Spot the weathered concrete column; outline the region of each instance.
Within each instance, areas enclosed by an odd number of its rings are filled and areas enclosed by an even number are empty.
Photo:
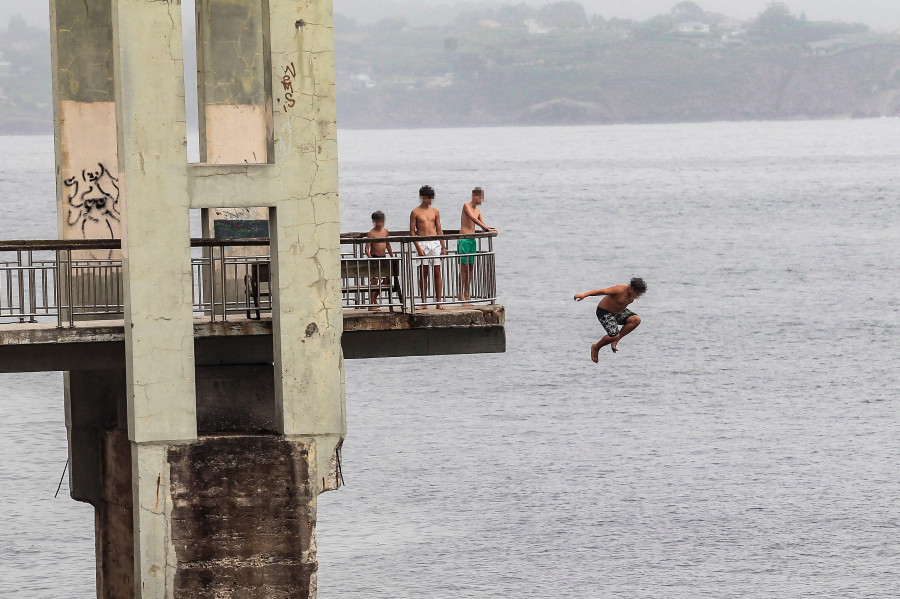
[[[266,12],[260,0],[196,0],[199,119],[200,137],[200,161],[221,164],[268,164],[271,155],[272,123],[267,104],[267,91],[271,86],[271,75],[267,67],[268,55]]]
[[[115,107],[114,100],[111,6],[108,0],[50,0],[56,145],[58,204],[58,231],[61,239],[85,239],[118,238],[121,232],[122,208],[119,197]],[[109,257],[110,252],[94,252],[91,257],[100,258]]]
[[[197,439],[193,345],[192,278],[190,252],[189,199],[186,183],[187,163],[180,3],[143,0],[112,0],[120,180],[127,205],[123,251],[129,437],[132,443],[132,478],[134,501],[135,598],[162,599],[173,597],[176,560],[171,533],[169,446]]]
[[[292,186],[285,189],[284,198],[276,204],[272,221],[272,257],[277,291],[273,316],[276,364],[277,398],[281,408],[283,434],[315,440],[312,451],[318,475],[315,480],[319,492],[335,484],[333,460],[346,431],[343,368],[340,340],[343,328],[340,300],[340,262],[336,104],[332,2],[328,1],[299,3],[288,0],[270,0],[272,57],[276,145],[276,167],[286,166]]]

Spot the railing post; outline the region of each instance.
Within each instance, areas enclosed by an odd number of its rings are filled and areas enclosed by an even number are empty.
[[[222,297],[222,322],[227,322],[227,274],[226,251],[226,246],[222,245],[220,248],[221,269]]]
[[[485,268],[487,277],[488,289],[491,299],[490,305],[496,305],[496,297],[497,293],[496,288],[496,259],[493,246],[494,234],[488,235],[489,268]]]
[[[66,253],[67,262],[66,273],[67,297],[69,306],[69,327],[74,329],[75,325],[73,290],[74,267],[72,261],[72,250],[67,248]]]
[[[57,328],[63,328],[63,312],[62,305],[63,301],[62,297],[63,295],[61,273],[61,250],[56,249],[55,252],[55,266],[54,287],[54,291],[57,314]]]
[[[22,255],[22,251],[17,251],[17,270],[18,290],[19,318],[20,322],[24,322],[25,308],[25,298],[24,273]]]
[[[412,252],[415,245],[410,242],[403,242],[403,254],[405,257],[407,282],[407,292],[408,310],[410,314],[415,314],[416,309],[415,300],[415,276],[414,269],[415,269]]]
[[[29,322],[36,323],[37,303],[37,298],[35,285],[36,279],[36,275],[34,268],[33,252],[30,249],[27,253],[28,263],[28,285],[29,305],[30,309],[29,312],[31,317]]]
[[[208,253],[208,272],[210,295],[209,301],[210,321],[215,323],[216,317],[215,313],[216,307],[216,286],[217,288],[215,272],[215,247],[210,245]]]

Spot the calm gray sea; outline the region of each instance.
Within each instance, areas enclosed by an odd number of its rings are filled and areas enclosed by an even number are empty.
[[[898,342],[900,294],[900,120],[860,121],[360,132],[341,131],[343,230],[366,230],[372,210],[385,210],[389,228],[404,229],[421,183],[435,185],[445,227],[456,228],[461,204],[474,184],[486,188],[485,217],[502,232],[497,244],[501,296],[508,311],[508,354],[347,362],[349,436],[344,446],[346,488],[319,498],[320,598],[679,598],[784,597],[900,597],[900,448]],[[33,599],[93,596],[93,510],[54,492],[66,458],[61,374],[0,376],[0,596]],[[0,137],[0,239],[55,236],[52,139]],[[574,304],[572,294],[625,281],[634,275],[645,277],[651,290],[634,306],[644,324],[596,366],[589,359],[589,345],[601,336],[592,303]]]

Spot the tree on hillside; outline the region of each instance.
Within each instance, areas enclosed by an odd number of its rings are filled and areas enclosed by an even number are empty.
[[[761,30],[771,32],[776,32],[789,30],[797,27],[800,23],[800,19],[793,14],[785,2],[770,2],[767,7],[757,18],[754,25]]]
[[[493,19],[502,24],[510,26],[522,26],[525,20],[535,17],[535,10],[531,7],[523,3],[516,5],[505,5],[498,8]]]
[[[809,21],[803,16],[799,17],[793,14],[784,2],[770,2],[766,9],[759,15],[750,28],[751,32],[757,37],[770,42],[808,43],[848,34],[867,34],[870,30],[866,25],[835,22],[819,22]]]
[[[674,17],[667,15],[658,15],[642,22],[634,29],[633,33],[637,39],[647,39],[664,36],[672,31],[675,26],[676,20]]]
[[[563,29],[573,29],[586,27],[589,22],[587,14],[582,4],[574,0],[570,0],[547,5],[541,8],[537,15],[539,20],[544,24]]]
[[[688,0],[677,3],[672,9],[671,14],[674,19],[679,22],[703,21],[706,15],[705,11],[695,2]]]

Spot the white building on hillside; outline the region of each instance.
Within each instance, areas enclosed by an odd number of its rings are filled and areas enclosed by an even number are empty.
[[[534,35],[541,35],[546,34],[552,31],[552,28],[546,26],[542,24],[538,21],[533,18],[524,21],[524,23],[528,29],[529,34]]]
[[[685,22],[678,24],[677,29],[678,33],[691,34],[710,34],[710,25],[702,22]]]

